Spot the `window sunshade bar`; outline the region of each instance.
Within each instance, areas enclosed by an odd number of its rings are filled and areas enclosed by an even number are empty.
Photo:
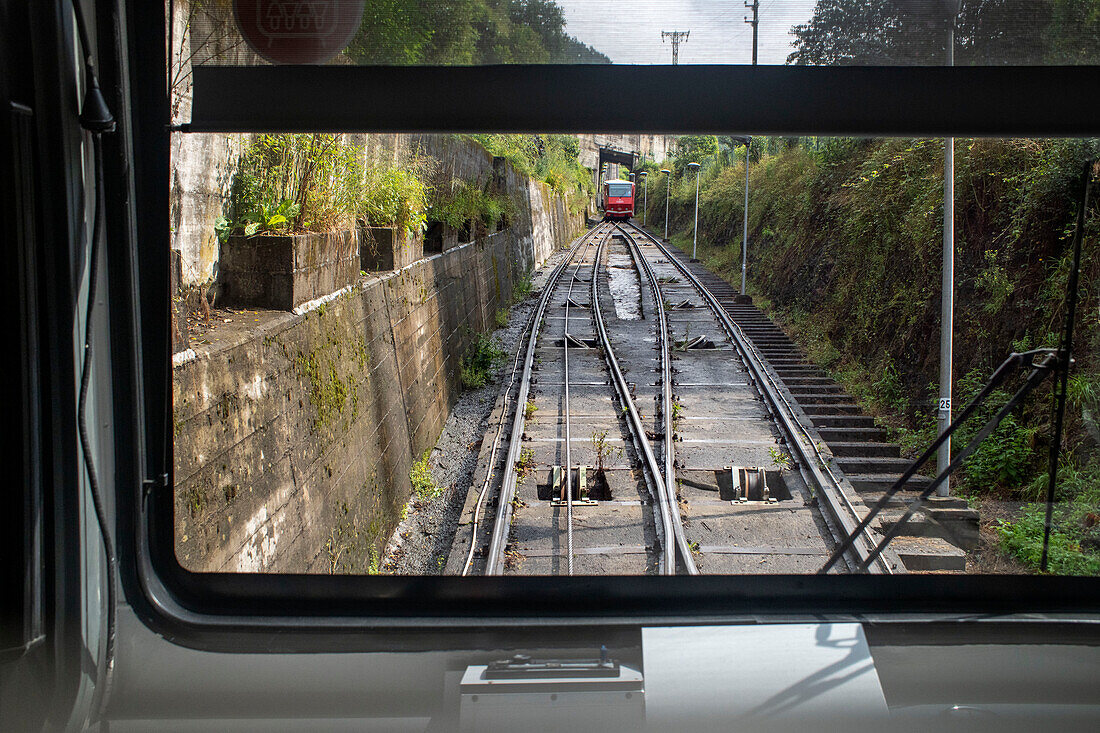
[[[455,132],[466,131],[521,132],[745,132],[777,135],[1089,137],[1100,133],[1100,67],[891,67],[510,65],[470,67],[197,66],[194,70],[193,122],[183,128],[194,132],[391,131]]]

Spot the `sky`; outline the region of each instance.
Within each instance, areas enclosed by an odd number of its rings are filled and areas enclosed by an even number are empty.
[[[632,64],[671,64],[671,43],[661,39],[661,31],[691,31],[687,41],[680,45],[679,62],[685,64],[751,64],[752,27],[743,20],[752,13],[740,0],[557,0],[566,18],[566,32],[610,57],[613,63]],[[809,20],[816,2],[812,0],[760,0],[758,51],[758,64],[783,64],[791,50],[791,27]]]

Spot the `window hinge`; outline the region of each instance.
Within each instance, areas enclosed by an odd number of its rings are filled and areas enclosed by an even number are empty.
[[[147,478],[142,481],[142,508],[144,509],[147,501],[155,488],[166,488],[168,485],[168,473],[163,473],[152,479]]]

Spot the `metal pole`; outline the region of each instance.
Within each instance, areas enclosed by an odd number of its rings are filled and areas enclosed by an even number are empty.
[[[697,240],[698,218],[699,189],[700,177],[700,168],[696,167],[697,181],[697,186],[695,204],[694,226],[693,233],[693,251],[692,258],[693,260],[697,259]]]
[[[746,143],[745,148],[745,185],[744,208],[743,235],[741,279],[741,294],[745,294],[746,289],[747,256],[748,240],[749,184],[749,149],[750,143]]]
[[[647,210],[647,200],[648,176],[643,176],[644,195],[643,212],[643,228],[646,224]]]
[[[746,8],[750,8],[753,12],[753,16],[751,20],[746,17],[745,22],[751,25],[753,34],[752,41],[752,65],[757,65],[758,34],[759,16],[759,0],[755,0],[751,3],[746,1],[744,4]]]
[[[954,151],[953,138],[947,137],[945,142],[944,205],[943,259],[941,304],[941,329],[938,416],[938,434],[942,435],[951,422],[953,327],[953,271],[954,249]],[[949,436],[940,447],[937,458],[937,473],[943,473],[951,462],[951,442]],[[953,67],[954,55],[954,28],[956,15],[952,15],[948,22],[947,65]],[[946,497],[950,492],[948,479],[937,488],[937,496]]]
[[[665,241],[668,241],[669,211],[670,188],[671,180],[671,171],[666,176],[667,183],[666,188],[666,207],[665,228],[664,237]]]

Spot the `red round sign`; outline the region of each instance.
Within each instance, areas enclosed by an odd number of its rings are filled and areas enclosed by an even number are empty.
[[[364,7],[364,0],[234,0],[234,11],[237,24],[243,37],[251,49],[269,61],[279,64],[319,64],[329,60],[345,48],[359,27]]]

